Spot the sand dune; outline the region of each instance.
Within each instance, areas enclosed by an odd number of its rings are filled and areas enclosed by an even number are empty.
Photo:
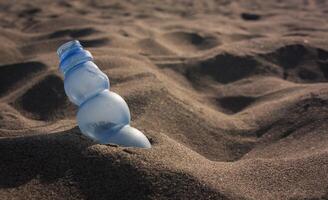
[[[14,1],[4,0],[0,5],[0,199],[328,199],[328,91],[327,87],[328,73],[328,6],[326,1],[211,1],[132,1]],[[149,150],[119,147],[114,145],[99,145],[82,136],[75,121],[77,109],[66,97],[63,85],[63,76],[59,73],[56,50],[61,43],[77,38],[94,55],[96,64],[110,77],[112,90],[122,95],[126,100],[131,110],[133,125],[144,132],[151,142],[153,148]]]

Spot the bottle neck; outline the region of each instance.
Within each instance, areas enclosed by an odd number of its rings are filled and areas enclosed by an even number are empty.
[[[93,60],[93,58],[90,52],[86,50],[84,50],[81,44],[76,40],[72,41],[71,41],[64,44],[58,48],[57,53],[60,59],[60,71],[65,75],[69,70],[82,63]]]

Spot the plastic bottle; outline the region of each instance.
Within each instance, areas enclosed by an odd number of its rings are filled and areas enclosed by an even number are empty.
[[[93,61],[93,57],[89,51],[83,49],[82,45],[76,40],[65,43],[57,49],[57,53],[60,59],[60,69],[64,76],[64,86],[66,94],[69,97],[70,101],[79,106],[77,117],[78,126],[83,134],[99,143],[104,144],[112,143],[127,147],[133,147],[150,148],[151,145],[143,133],[136,129],[130,126],[130,112],[128,106],[122,97],[115,93],[109,90],[110,86],[109,79],[97,66]]]

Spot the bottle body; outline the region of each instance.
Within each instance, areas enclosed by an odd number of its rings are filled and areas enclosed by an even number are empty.
[[[110,85],[108,77],[92,62],[92,57],[89,52],[84,50],[78,41],[72,41],[61,46],[58,51],[61,61],[60,66],[64,76],[64,83],[65,91],[70,101],[79,106],[77,117],[78,126],[83,134],[97,142],[103,144],[111,143],[123,146],[128,146],[146,148],[150,148],[151,146],[145,135],[136,129],[130,126],[130,112],[128,106],[122,97],[115,93],[110,91]]]
[[[64,82],[64,86],[66,94],[69,97],[70,101],[79,106],[81,104],[89,98],[104,90],[109,89],[110,86],[108,77],[102,72],[99,69],[92,61],[87,61],[76,66],[68,71],[65,75]]]
[[[124,126],[130,124],[130,114],[128,106],[125,102],[120,96],[115,93],[108,90],[104,90],[99,93],[84,103],[79,108],[77,116],[77,121],[82,132],[97,141],[101,142],[105,134],[113,133]]]

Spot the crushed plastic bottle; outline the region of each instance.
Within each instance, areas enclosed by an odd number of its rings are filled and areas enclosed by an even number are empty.
[[[93,61],[93,57],[89,51],[83,49],[82,45],[76,40],[65,43],[57,49],[57,53],[60,59],[60,69],[64,76],[64,86],[66,94],[70,100],[70,101],[79,106],[77,117],[78,126],[83,134],[99,143],[104,144],[110,143],[128,147],[132,147],[151,148],[151,144],[145,135],[138,130],[130,126],[130,112],[128,106],[122,97],[115,93],[110,91],[110,85],[108,77],[101,71]]]

